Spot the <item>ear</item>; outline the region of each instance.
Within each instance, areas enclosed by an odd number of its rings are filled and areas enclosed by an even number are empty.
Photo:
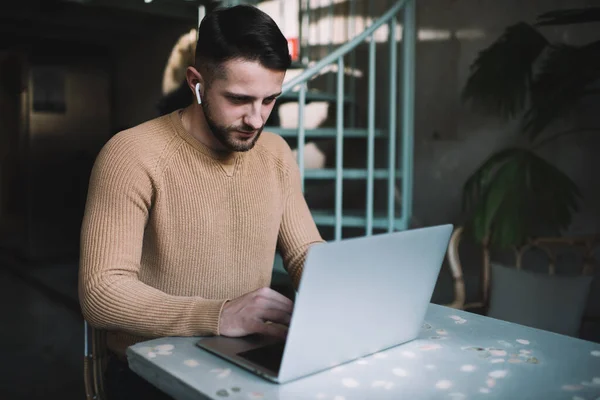
[[[195,68],[190,66],[186,71],[186,77],[187,83],[194,96],[199,104],[201,104],[201,98],[204,94],[204,81],[201,75]]]

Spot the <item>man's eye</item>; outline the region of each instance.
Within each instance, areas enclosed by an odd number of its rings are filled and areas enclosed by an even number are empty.
[[[233,97],[229,97],[230,101],[235,104],[241,104],[245,102],[247,100],[243,98]]]
[[[277,99],[275,98],[268,98],[264,100],[263,103],[267,105],[272,103]]]

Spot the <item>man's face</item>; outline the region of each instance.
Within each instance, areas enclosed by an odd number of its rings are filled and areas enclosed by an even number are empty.
[[[232,60],[223,64],[224,72],[214,79],[205,89],[202,101],[202,106],[206,122],[215,137],[225,149],[230,151],[243,152],[252,149],[257,141],[273,108],[276,97],[280,94],[285,72],[270,70],[264,67],[258,62],[242,60]]]

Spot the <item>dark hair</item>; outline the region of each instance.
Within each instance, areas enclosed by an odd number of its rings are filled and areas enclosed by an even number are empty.
[[[291,61],[287,41],[278,27],[271,17],[256,7],[248,5],[239,5],[233,7],[216,9],[204,17],[198,29],[198,39],[195,55],[196,66],[202,73],[207,72],[212,75],[221,64],[227,61],[238,58],[253,61],[257,61],[266,68],[285,72],[290,67]]]

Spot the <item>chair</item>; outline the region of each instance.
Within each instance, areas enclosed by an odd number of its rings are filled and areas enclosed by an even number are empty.
[[[466,303],[466,290],[461,262],[459,256],[459,247],[464,229],[464,227],[458,226],[451,235],[447,253],[447,257],[454,282],[454,299],[452,303],[447,304],[448,307],[464,310],[476,308],[483,308],[487,298],[487,291],[484,291],[482,301],[471,303]],[[483,288],[487,288],[489,281],[489,250],[484,245],[483,270]]]
[[[575,237],[543,237],[531,239],[524,245],[513,249],[515,256],[515,267],[520,270],[523,265],[523,257],[526,252],[536,248],[543,250],[548,258],[548,273],[553,276],[556,272],[557,249],[569,247],[573,250],[582,252],[582,260],[581,275],[593,275],[597,262],[594,257],[594,252],[600,245],[600,235],[588,235]],[[454,282],[454,301],[446,306],[459,309],[466,309],[484,307],[488,307],[490,284],[490,247],[488,242],[484,241],[482,245],[482,280],[480,289],[481,298],[478,302],[466,303],[466,292],[462,265],[459,255],[459,246],[464,233],[464,226],[459,226],[454,230],[448,246],[447,257]]]
[[[90,325],[84,319],[84,383],[86,396],[86,400],[106,400],[104,388],[104,371],[107,359],[106,332],[95,328]]]
[[[582,319],[577,324],[578,330],[583,320],[596,321],[596,317],[583,317],[588,291],[591,285],[597,262],[595,252],[600,246],[600,235],[568,237],[543,237],[530,239],[522,246],[513,248],[514,258],[514,269],[491,261],[491,249],[488,241],[482,242],[481,278],[479,290],[479,298],[474,302],[466,303],[466,291],[462,265],[459,254],[459,246],[464,233],[464,227],[458,226],[452,234],[447,253],[447,258],[454,283],[454,298],[449,307],[466,310],[477,308],[482,309],[486,315],[518,323],[528,324],[544,329],[557,331],[561,329],[551,321],[561,317],[559,307],[564,311],[563,315],[568,315],[566,309],[570,308],[571,315],[580,315]],[[535,248],[541,250],[547,259],[547,274],[528,271],[523,266],[524,255]],[[580,261],[574,265],[580,268],[577,276],[556,275],[558,257],[573,253],[580,255]],[[574,334],[576,324],[572,316],[570,334]]]

